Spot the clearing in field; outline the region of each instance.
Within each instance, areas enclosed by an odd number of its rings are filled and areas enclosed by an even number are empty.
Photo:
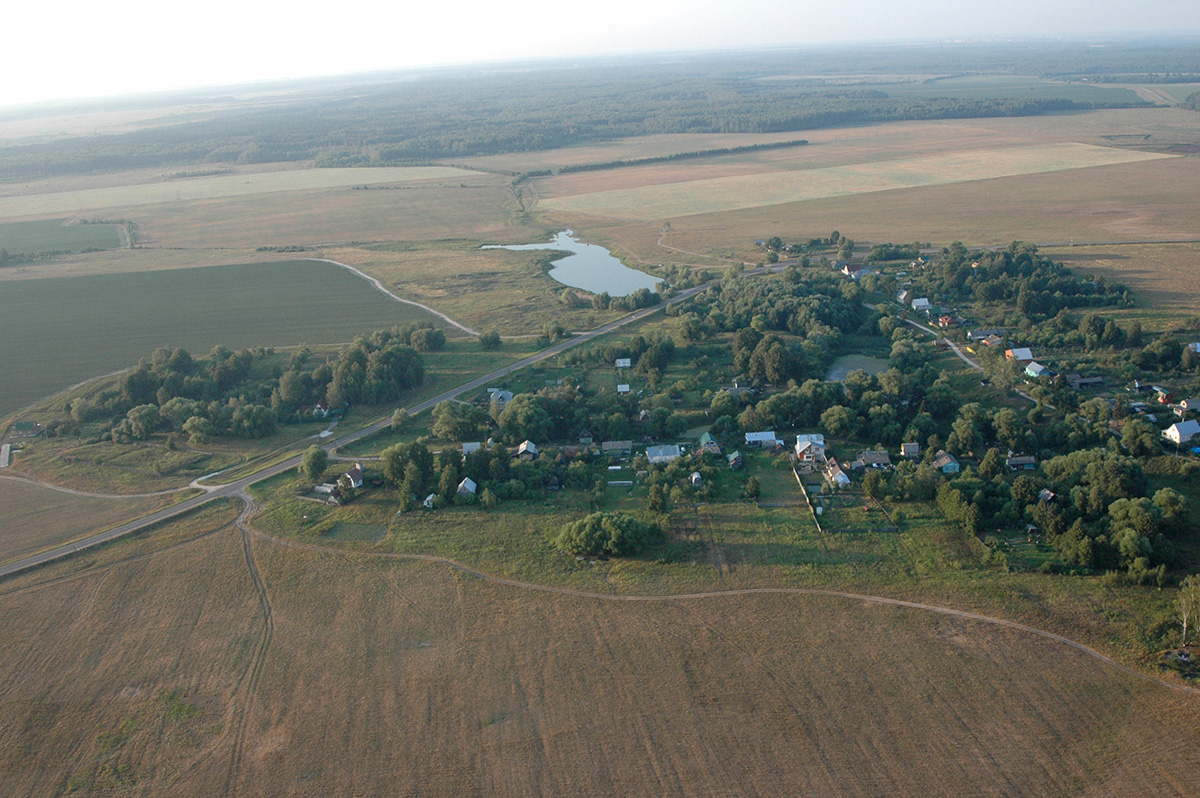
[[[232,795],[428,794],[433,795],[851,795],[1174,794],[1197,777],[1195,724],[1178,721],[1194,713],[1197,699],[1128,674],[1057,642],[977,621],[829,596],[757,595],[632,602],[547,593],[484,581],[435,564],[294,548],[227,528],[230,512],[211,510],[143,537],[0,584],[0,747],[0,790],[9,795],[118,790],[127,795],[211,795],[215,783]],[[155,538],[173,546],[146,558]]]
[[[67,224],[68,218],[10,223],[0,223],[0,249],[4,249],[11,255],[52,251],[67,252],[93,248],[110,249],[122,246],[123,240],[121,229],[117,225],[95,224]]]
[[[1093,167],[1151,160],[1169,156],[1068,143],[989,150],[966,151],[918,158],[830,167],[795,172],[740,175],[547,199],[540,204],[546,210],[624,218],[665,219],[851,195]]]
[[[160,347],[184,347],[200,356],[219,343],[229,348],[346,342],[361,334],[402,324],[429,321],[442,326],[441,320],[425,311],[389,300],[360,277],[331,264],[312,261],[286,261],[272,263],[6,282],[0,297],[0,363],[4,363],[4,379],[0,384],[0,414],[11,411],[76,382],[130,366]]]
[[[162,203],[237,197],[283,192],[391,183],[412,183],[429,180],[474,176],[478,173],[456,168],[438,167],[342,168],[312,169],[211,176],[169,181],[0,198],[0,219],[63,213],[73,214],[87,211]]]

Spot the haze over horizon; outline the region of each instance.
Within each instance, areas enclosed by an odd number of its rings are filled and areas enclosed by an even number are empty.
[[[745,0],[733,8],[719,0],[612,0],[604,5],[563,5],[545,0],[531,0],[518,8],[473,0],[446,6],[389,7],[362,0],[343,1],[334,17],[328,5],[311,2],[249,4],[215,0],[202,8],[133,0],[107,6],[68,0],[54,5],[27,4],[6,10],[10,31],[33,31],[42,35],[12,37],[0,53],[0,68],[9,79],[0,87],[0,108],[46,101],[104,97],[246,83],[450,65],[578,57],[899,42],[1032,38],[1109,39],[1200,34],[1200,4],[1184,0],[1150,0],[1136,5],[1114,0],[1015,0],[1001,6],[970,8],[951,0],[845,0],[836,4],[807,0]]]

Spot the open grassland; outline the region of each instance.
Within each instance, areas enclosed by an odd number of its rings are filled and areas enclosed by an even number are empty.
[[[66,542],[145,514],[158,507],[173,502],[172,496],[135,499],[113,499],[78,496],[7,478],[0,479],[0,561],[16,559],[36,551]]]
[[[1060,81],[1020,75],[956,75],[928,80],[878,84],[871,87],[895,97],[948,97],[968,99],[1012,98],[1017,99],[1065,99],[1082,103],[1110,103],[1115,104],[1138,103],[1140,99],[1136,92],[1128,88],[1089,83]]]
[[[1139,306],[1133,313],[1141,317],[1148,329],[1168,328],[1179,322],[1181,313],[1200,314],[1200,243],[1125,245],[1117,247],[1070,247],[1048,248],[1044,251],[1052,258],[1084,273],[1094,273],[1112,281],[1128,285],[1137,295]],[[1146,314],[1158,318],[1159,324],[1147,324]]]
[[[540,170],[557,170],[563,167],[606,163],[662,157],[680,154],[794,141],[808,138],[808,132],[785,131],[777,133],[755,134],[666,134],[620,139],[604,143],[525,153],[513,153],[455,160],[455,164],[470,168],[488,169],[519,173]]]
[[[321,254],[334,260],[352,265],[379,278],[393,293],[427,304],[478,331],[494,329],[505,335],[538,334],[547,322],[558,321],[571,331],[591,329],[622,315],[616,312],[594,311],[591,307],[567,308],[558,298],[566,287],[546,274],[543,265],[563,253],[544,251],[481,250],[471,243],[418,246],[381,244],[377,247],[323,250]],[[539,239],[540,233],[526,230],[522,242]]]
[[[542,205],[547,212],[561,211],[622,218],[665,219],[842,196],[1048,172],[1054,172],[1155,159],[1163,156],[1076,144],[1051,144],[1007,149],[958,152],[920,158],[816,169],[801,173],[745,175],[622,190],[615,190],[544,200]]]
[[[422,310],[389,300],[359,277],[333,265],[310,261],[288,261],[272,263],[85,277],[8,282],[0,295],[0,361],[6,365],[0,392],[0,413],[11,411],[75,382],[133,365],[159,347],[184,347],[200,355],[218,343],[230,347],[331,343],[352,340],[356,335],[415,321],[441,321]]]
[[[503,243],[520,239],[509,230],[511,196],[508,177],[464,172],[460,178],[407,185],[353,189],[348,187],[280,192],[249,197],[162,203],[123,212],[135,221],[141,245],[153,247],[182,247],[191,248],[285,246],[372,241],[470,239]]]
[[[10,255],[21,253],[36,253],[50,251],[77,251],[90,248],[112,249],[122,245],[122,234],[116,225],[66,224],[67,219],[54,219],[0,224],[0,249],[6,249]]]
[[[234,528],[186,541],[229,523],[228,510],[201,515],[87,556],[95,565],[68,561],[0,585],[0,605],[9,621],[0,632],[0,789],[7,794],[48,795],[70,791],[143,795],[257,795],[423,794],[434,795],[687,795],[784,794],[859,795],[1186,794],[1196,775],[1197,728],[1178,719],[1194,713],[1197,697],[1168,691],[1053,641],[976,621],[828,596],[752,595],[635,603],[539,592],[480,580],[439,565],[299,549],[252,536],[248,547]],[[175,547],[145,558],[154,539]]]
[[[62,213],[72,214],[98,210],[164,203],[241,197],[274,193],[393,183],[414,183],[422,181],[471,176],[476,173],[450,167],[387,167],[377,168],[310,169],[213,176],[42,194],[0,197],[0,219]]]

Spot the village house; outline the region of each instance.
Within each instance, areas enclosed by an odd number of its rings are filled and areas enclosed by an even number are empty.
[[[674,444],[661,445],[649,446],[646,451],[648,461],[652,464],[666,464],[682,456],[681,450],[679,446]]]
[[[743,464],[743,459],[740,451],[734,451],[727,456],[727,462],[731,470],[738,470],[742,468]]]
[[[697,471],[693,471],[689,477],[689,482],[692,488],[697,489],[702,486],[702,475]]]
[[[1006,466],[1011,470],[1035,470],[1037,466],[1037,460],[1035,456],[1027,455],[1021,455],[1017,456],[1009,456],[1006,460]]]
[[[836,459],[829,459],[825,475],[831,486],[837,489],[847,487],[851,484],[851,481],[839,464]]]
[[[823,433],[801,434],[796,436],[796,442],[794,450],[797,458],[801,463],[810,464],[824,462],[826,458],[826,447]]]
[[[1002,336],[993,334],[982,339],[982,343],[986,346],[991,347],[998,346],[1002,344],[1004,340]]]
[[[948,474],[959,473],[960,469],[959,463],[953,455],[943,450],[939,450],[936,454],[934,459],[932,465],[943,473]]]
[[[891,461],[888,452],[881,450],[869,450],[860,452],[856,461],[861,463],[861,467],[873,467],[878,468],[891,466]]]
[[[1200,411],[1200,397],[1193,397],[1181,401],[1178,405],[1178,409],[1184,413]]]
[[[464,479],[458,484],[456,492],[459,495],[476,495],[477,485],[470,477],[464,477]]]
[[[1069,373],[1065,378],[1069,386],[1072,390],[1079,391],[1087,388],[1102,387],[1104,383],[1104,378],[1099,376],[1087,377],[1083,377],[1076,373]]]
[[[631,366],[631,358],[617,358],[615,361],[615,367],[618,369],[629,369]]]
[[[747,446],[755,446],[765,449],[772,449],[781,444],[778,440],[774,431],[745,432],[745,442]]]
[[[360,464],[356,462],[352,468],[344,474],[349,484],[352,489],[358,489],[362,487],[363,483],[363,472]]]
[[[929,311],[932,307],[932,306],[928,298],[917,298],[912,300],[911,304],[914,311]]]
[[[1026,365],[1024,371],[1025,375],[1035,379],[1045,376],[1053,376],[1053,372],[1045,366],[1034,361]]]
[[[1038,496],[1040,502],[1044,503],[1054,501],[1058,497],[1056,493],[1048,489],[1041,489]]]
[[[1015,348],[1006,350],[1005,355],[1006,359],[1013,360],[1022,363],[1032,362],[1035,358],[1029,348]]]
[[[618,384],[616,388],[618,395],[627,395],[631,393],[631,388],[629,384]]]
[[[704,453],[721,454],[721,449],[719,444],[710,432],[705,432],[700,436],[699,443],[700,450]]]
[[[920,448],[919,443],[911,442],[913,443],[901,443],[901,456],[905,458],[915,458],[919,456]]]
[[[1162,432],[1163,437],[1177,445],[1190,442],[1200,434],[1200,422],[1194,419],[1175,423]]]
[[[528,440],[524,440],[519,446],[517,452],[516,457],[524,461],[530,461],[535,460],[538,456],[538,450],[537,445]]]
[[[426,509],[434,509],[436,498],[437,500],[437,494],[431,493],[426,496],[421,505]]]
[[[593,441],[593,434],[589,429],[583,428],[579,433],[577,439],[580,444],[591,444]]]
[[[489,405],[494,405],[497,412],[503,411],[508,402],[512,400],[514,395],[511,391],[494,388],[488,388],[487,392],[489,396]]]
[[[912,299],[912,291],[907,289],[898,291],[896,301],[902,305],[907,305]]]
[[[462,453],[464,457],[469,454],[482,448],[482,442],[466,442],[462,444]]]
[[[991,337],[1002,338],[1005,333],[1004,329],[985,329],[981,328],[972,330],[967,333],[967,340],[974,342],[978,341],[982,342]]]

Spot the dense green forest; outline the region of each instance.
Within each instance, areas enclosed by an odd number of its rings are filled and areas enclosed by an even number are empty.
[[[438,69],[410,75],[317,81],[302,85],[276,84],[280,96],[267,104],[214,113],[208,117],[120,134],[24,144],[0,149],[0,174],[13,181],[53,175],[192,163],[244,163],[311,160],[322,166],[374,166],[560,147],[617,137],[670,133],[767,133],[889,121],[1027,115],[1097,106],[1064,98],[1006,96],[1003,88],[984,98],[892,96],[872,87],[870,78],[848,87],[845,75],[947,74],[1068,75],[1085,77],[1116,73],[1165,77],[1200,74],[1200,50],[1183,40],[1176,44],[1132,44],[1093,48],[1081,43],[1042,43],[758,52],[708,56],[606,60],[533,69]],[[0,121],[48,112],[25,109],[0,115]]]

